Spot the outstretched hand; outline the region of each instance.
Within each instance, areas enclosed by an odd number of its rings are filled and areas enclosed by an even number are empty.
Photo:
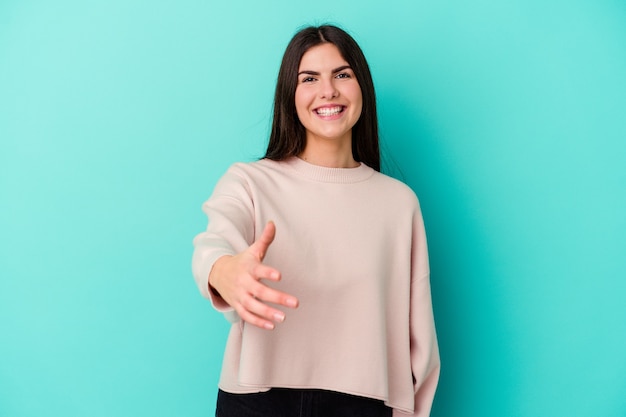
[[[292,308],[298,307],[298,300],[292,295],[273,289],[262,283],[260,279],[266,279],[277,282],[282,278],[279,271],[262,263],[267,251],[275,236],[276,228],[273,222],[268,222],[258,240],[256,241],[244,251],[234,256],[223,256],[216,261],[209,276],[209,285],[217,291],[224,301],[236,310],[242,320],[256,326],[270,330],[285,319],[285,314],[281,311],[270,306],[266,303],[271,303]]]

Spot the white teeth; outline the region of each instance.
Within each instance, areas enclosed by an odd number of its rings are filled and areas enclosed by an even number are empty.
[[[342,111],[343,107],[339,106],[338,107],[326,108],[320,108],[316,110],[317,114],[321,115],[322,116],[332,116],[338,114]]]

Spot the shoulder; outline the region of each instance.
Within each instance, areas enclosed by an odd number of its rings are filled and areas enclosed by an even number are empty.
[[[416,193],[405,183],[399,180],[379,172],[375,172],[371,179],[372,183],[377,189],[379,193],[391,202],[398,202],[404,205],[409,205],[419,207],[419,202]]]
[[[284,170],[285,168],[282,162],[265,159],[249,162],[237,162],[232,164],[228,169],[226,173],[227,174],[238,176],[244,178],[253,178],[259,176],[270,175]]]
[[[243,188],[249,191],[260,186],[269,181],[274,181],[278,178],[280,173],[286,171],[282,163],[265,159],[249,162],[236,162],[231,165],[217,182],[215,189],[223,192],[233,188]]]

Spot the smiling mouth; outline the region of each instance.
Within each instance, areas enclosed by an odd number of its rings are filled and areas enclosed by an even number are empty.
[[[345,110],[345,106],[337,106],[333,107],[326,107],[315,109],[314,112],[319,115],[324,117],[337,115],[341,113]]]

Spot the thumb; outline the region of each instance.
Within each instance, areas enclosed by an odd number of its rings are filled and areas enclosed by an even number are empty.
[[[250,249],[254,255],[258,257],[262,262],[270,245],[273,241],[275,237],[276,228],[274,223],[270,220],[266,225],[261,235],[250,247]]]

